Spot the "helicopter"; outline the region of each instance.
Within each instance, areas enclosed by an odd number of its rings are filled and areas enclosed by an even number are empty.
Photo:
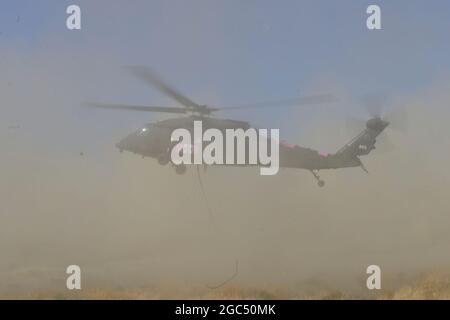
[[[150,69],[142,66],[130,66],[125,68],[135,76],[175,101],[182,106],[174,107],[100,103],[88,102],[83,104],[88,107],[113,110],[120,110],[142,112],[152,112],[185,115],[181,117],[171,118],[147,124],[119,141],[116,145],[120,152],[126,151],[146,157],[154,158],[162,167],[171,163],[171,150],[177,144],[171,141],[171,134],[175,129],[182,128],[192,131],[195,121],[202,121],[204,129],[214,128],[223,131],[229,129],[239,129],[246,130],[252,127],[248,121],[215,118],[211,115],[217,112],[227,110],[272,107],[295,106],[310,104],[320,104],[334,102],[334,96],[327,94],[323,94],[292,99],[267,102],[224,108],[220,108],[196,103],[163,80]],[[377,137],[391,124],[386,117],[381,117],[381,109],[377,107],[369,109],[371,118],[364,122],[364,129],[335,153],[327,153],[284,142],[279,143],[279,168],[304,169],[312,173],[319,187],[323,187],[326,183],[319,175],[320,170],[359,167],[367,173],[368,171],[359,157],[367,155],[376,148]],[[187,167],[184,163],[176,165],[172,163],[177,174],[181,175],[187,172]]]

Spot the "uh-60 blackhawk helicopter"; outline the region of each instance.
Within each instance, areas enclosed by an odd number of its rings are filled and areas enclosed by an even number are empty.
[[[226,110],[272,107],[295,106],[310,104],[318,104],[332,102],[336,100],[330,95],[318,95],[286,100],[268,102],[225,108],[220,108],[198,104],[175,89],[164,81],[148,68],[137,66],[125,67],[133,74],[174,100],[182,106],[178,107],[146,106],[119,104],[85,103],[87,107],[117,110],[123,110],[143,112],[154,112],[187,115],[182,117],[173,118],[147,124],[137,131],[130,134],[115,145],[121,151],[127,151],[146,157],[155,158],[161,166],[171,163],[171,151],[175,144],[171,140],[171,134],[175,129],[182,128],[192,131],[195,121],[202,121],[203,130],[214,128],[223,131],[227,129],[241,129],[246,130],[252,127],[245,121],[214,118],[210,115],[216,112]],[[390,121],[380,115],[381,109],[378,104],[373,104],[369,109],[371,118],[364,123],[365,127],[359,134],[335,153],[325,153],[293,144],[281,142],[279,146],[279,168],[285,168],[304,169],[309,170],[317,181],[319,186],[323,187],[325,183],[318,174],[319,170],[359,167],[367,171],[360,158],[375,149],[376,138],[390,125]],[[174,165],[177,174],[184,174],[186,170],[186,164]]]

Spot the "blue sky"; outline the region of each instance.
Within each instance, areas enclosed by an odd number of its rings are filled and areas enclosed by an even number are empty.
[[[92,72],[73,80],[70,85],[79,87],[78,94],[66,103],[74,106],[86,98],[104,101],[173,105],[171,101],[120,72],[120,65],[138,64],[151,66],[182,91],[200,103],[229,106],[273,99],[280,99],[321,91],[321,84],[330,82],[357,96],[372,92],[387,92],[394,95],[414,92],[440,79],[448,78],[450,67],[450,2],[442,0],[426,1],[342,1],[194,0],[122,1],[0,0],[0,48],[19,53],[25,64],[31,67],[40,62],[43,72],[53,73],[52,80],[60,76],[54,72],[65,66],[74,73],[81,69]],[[139,125],[156,117],[151,115],[115,113],[111,114],[76,111],[75,116],[95,123],[104,122],[97,130],[103,130],[107,125],[128,128],[133,124]],[[291,111],[263,110],[227,113],[226,117],[249,119],[265,126],[279,125]],[[68,31],[65,27],[66,7],[71,4],[79,4],[82,10],[82,31]],[[381,5],[383,30],[369,32],[366,28],[366,7],[370,4]],[[102,81],[102,68],[112,70],[108,81]],[[306,119],[317,110],[307,109],[302,111]],[[91,56],[88,66],[85,58]]]

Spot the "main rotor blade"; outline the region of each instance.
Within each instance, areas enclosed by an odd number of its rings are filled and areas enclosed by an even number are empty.
[[[167,113],[184,114],[188,112],[185,108],[173,107],[169,107],[147,106],[128,105],[116,104],[112,104],[92,103],[84,103],[83,105],[90,108],[95,108],[115,110],[126,110],[130,111],[151,112],[158,112]]]
[[[261,102],[244,105],[222,108],[219,110],[227,110],[248,109],[256,108],[279,107],[297,107],[305,105],[311,105],[327,103],[335,102],[336,100],[333,95],[327,94],[317,95],[307,96],[291,99],[280,100],[274,101]]]
[[[169,97],[173,99],[182,105],[188,108],[195,108],[200,106],[190,99],[179,92],[174,88],[168,84],[147,67],[139,66],[126,66],[124,68],[131,72],[131,73],[145,82],[151,85]]]

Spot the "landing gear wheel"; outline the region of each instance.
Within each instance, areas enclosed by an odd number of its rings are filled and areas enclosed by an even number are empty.
[[[167,165],[168,164],[170,160],[169,155],[168,153],[160,153],[162,154],[158,155],[157,159],[159,164],[163,166]]]
[[[314,171],[315,170],[310,170],[310,171],[313,175],[314,177],[317,181],[319,187],[324,187],[325,183],[325,181],[320,179],[320,176],[318,174],[318,170]]]
[[[179,164],[181,165],[176,165],[175,168],[176,173],[180,175],[184,174],[187,170],[187,168],[185,164]]]

